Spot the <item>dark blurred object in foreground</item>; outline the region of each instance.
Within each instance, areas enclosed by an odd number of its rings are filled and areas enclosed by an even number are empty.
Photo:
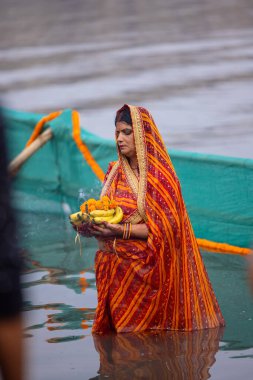
[[[7,170],[7,155],[4,134],[4,122],[0,111],[0,367],[4,380],[20,380],[23,378],[22,373],[22,324],[21,315],[22,299],[20,283],[21,259],[17,248],[15,222],[13,213],[11,209],[10,196],[10,185]]]

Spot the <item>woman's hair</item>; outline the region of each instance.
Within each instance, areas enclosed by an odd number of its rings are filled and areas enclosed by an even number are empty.
[[[117,114],[115,120],[115,126],[117,122],[124,122],[132,126],[132,122],[131,118],[130,111],[128,108],[124,108],[123,110],[118,113]]]

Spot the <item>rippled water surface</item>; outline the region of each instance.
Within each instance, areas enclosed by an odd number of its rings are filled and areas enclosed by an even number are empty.
[[[20,221],[20,231],[23,237],[23,251],[26,267],[22,280],[24,291],[24,314],[26,327],[25,332],[28,355],[28,378],[34,380],[53,379],[101,379],[105,378],[118,379],[189,379],[206,379],[210,376],[214,379],[238,379],[240,375],[245,379],[251,379],[253,358],[253,331],[252,327],[253,305],[247,282],[245,262],[242,257],[203,252],[204,259],[227,324],[225,329],[215,329],[191,333],[161,332],[99,336],[91,336],[91,330],[96,304],[96,292],[93,266],[96,243],[89,239],[82,239],[81,254],[79,245],[74,243],[75,233],[69,225],[67,219],[53,216],[22,214]]]
[[[229,0],[195,1],[191,0],[123,1],[119,0],[89,1],[60,1],[2,0],[1,7],[3,16],[0,21],[0,84],[3,90],[5,102],[10,108],[39,112],[49,112],[64,108],[77,108],[81,114],[83,127],[105,137],[113,138],[114,132],[113,122],[115,111],[124,103],[147,106],[154,116],[168,147],[192,151],[222,154],[231,156],[252,157],[253,135],[252,131],[253,115],[253,8],[251,0]]]

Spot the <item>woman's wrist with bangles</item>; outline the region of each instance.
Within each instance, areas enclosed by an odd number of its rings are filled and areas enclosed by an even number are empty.
[[[122,239],[125,240],[129,240],[131,237],[132,228],[132,224],[130,223],[125,223],[123,224]]]
[[[118,226],[119,228],[115,231],[113,236],[116,238],[123,239],[123,240],[136,239],[147,240],[148,236],[148,228],[146,224],[145,223],[141,224],[137,224],[133,225],[132,223],[126,222],[128,223],[120,224]]]
[[[132,224],[130,223],[124,223],[120,230],[120,237],[124,240],[129,240],[131,236],[132,226]],[[116,235],[113,242],[113,253],[117,255],[118,257],[118,253],[116,247],[117,242],[117,238],[118,236]]]
[[[132,224],[130,223],[125,223],[121,225],[119,230],[115,236],[116,238],[120,238],[124,240],[129,240],[131,238],[132,228]]]

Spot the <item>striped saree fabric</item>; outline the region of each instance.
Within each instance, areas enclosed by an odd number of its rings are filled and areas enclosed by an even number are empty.
[[[123,222],[140,223],[146,223],[149,232],[147,240],[126,240],[118,239],[113,248],[113,240],[107,240],[104,251],[99,250],[96,254],[95,265],[98,302],[93,328],[93,332],[102,333],[112,330],[120,332],[140,331],[158,329],[178,330],[189,331],[215,327],[224,325],[224,320],[205,268],[187,212],[182,195],[180,184],[160,134],[150,113],[145,108],[125,105],[130,109],[140,175],[138,179],[134,175],[126,158],[118,150],[119,160],[110,164],[105,179],[102,195],[107,195],[116,200],[123,210],[124,216]]]

